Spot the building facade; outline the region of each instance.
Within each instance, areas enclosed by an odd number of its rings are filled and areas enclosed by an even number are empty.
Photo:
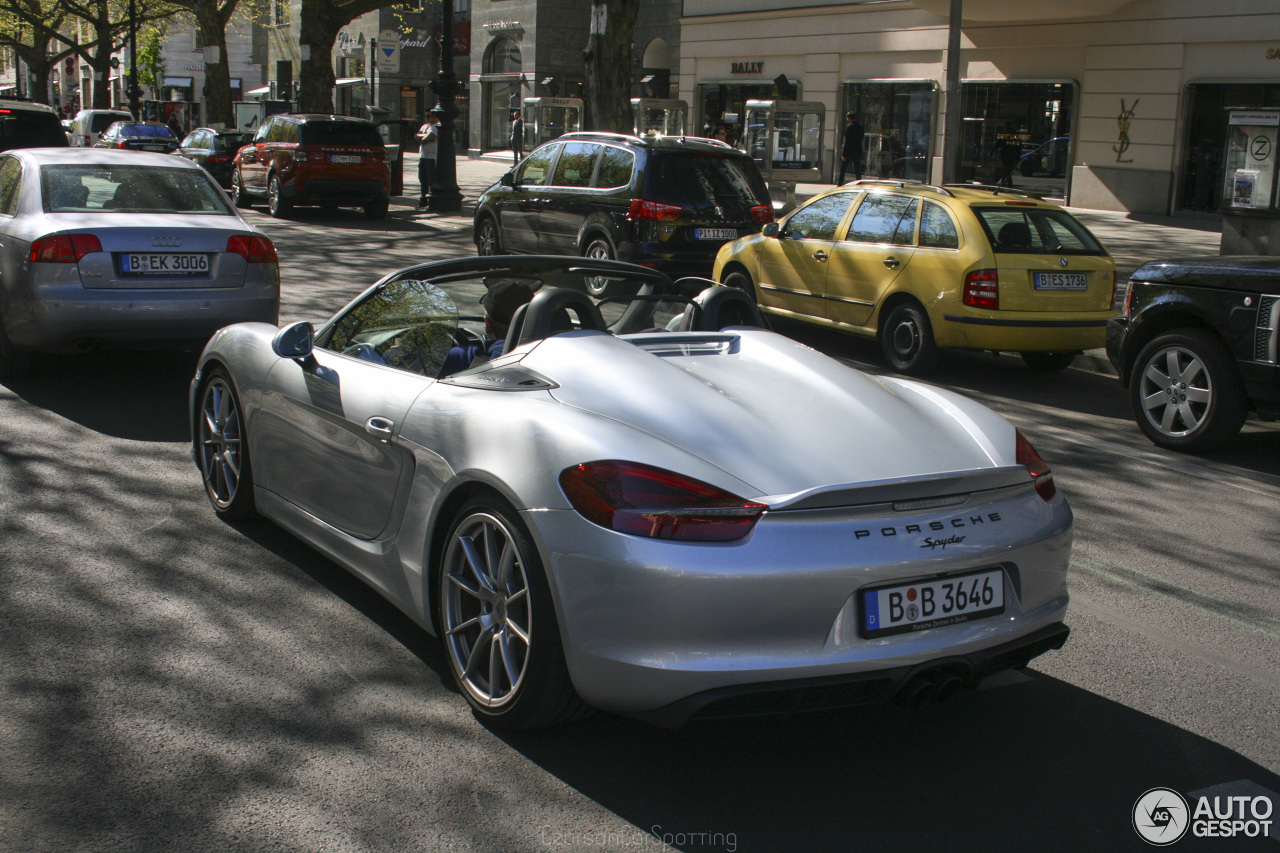
[[[1280,6],[1272,0],[1203,3],[1192,0],[1080,0],[1076,2],[965,0],[960,61],[962,119],[956,166],[959,179],[993,182],[1012,173],[1013,182],[1084,207],[1152,213],[1210,213],[1240,203],[1236,178],[1249,179],[1249,205],[1275,207],[1275,153],[1280,116]],[[684,0],[681,37],[679,95],[690,102],[695,121],[725,123],[741,135],[745,100],[790,95],[826,106],[823,167],[829,180],[838,166],[837,145],[846,112],[855,110],[865,131],[866,173],[872,176],[941,180],[949,0]]]

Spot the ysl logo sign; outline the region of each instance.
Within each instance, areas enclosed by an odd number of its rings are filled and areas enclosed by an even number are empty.
[[[1118,144],[1112,147],[1117,154],[1116,163],[1132,163],[1133,159],[1122,159],[1125,152],[1131,146],[1128,133],[1131,121],[1134,116],[1139,99],[1135,99],[1134,103],[1127,108],[1123,99],[1121,99],[1121,110],[1117,118],[1119,133]]]

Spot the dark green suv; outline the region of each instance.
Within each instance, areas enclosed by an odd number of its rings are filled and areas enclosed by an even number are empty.
[[[756,165],[747,154],[715,140],[664,136],[641,137],[599,132],[569,133],[536,149],[479,198],[474,223],[474,239],[480,255],[511,254],[576,255],[633,262],[676,276],[709,276],[718,248],[773,221],[774,213],[767,187]]]

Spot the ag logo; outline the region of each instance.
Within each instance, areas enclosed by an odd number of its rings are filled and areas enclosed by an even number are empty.
[[[1180,840],[1188,831],[1190,815],[1186,800],[1176,791],[1166,788],[1153,788],[1144,793],[1134,805],[1132,819],[1135,830],[1143,840],[1155,846],[1168,846]]]

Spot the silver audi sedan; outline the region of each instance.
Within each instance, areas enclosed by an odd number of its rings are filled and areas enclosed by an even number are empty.
[[[15,150],[0,154],[0,377],[22,373],[32,351],[75,352],[103,345],[201,345],[220,327],[241,321],[277,322],[279,305],[279,263],[272,241],[241,218],[222,191],[199,165],[178,158],[141,152],[52,148]]]
[[[628,264],[571,257],[497,256],[423,264],[389,275],[321,325],[244,323],[221,330],[207,344],[191,387],[192,451],[214,510],[225,518],[264,515],[357,574],[441,641],[458,688],[481,717],[496,726],[529,727],[565,722],[598,707],[671,726],[689,719],[844,707],[889,700],[913,707],[941,700],[997,671],[1020,666],[1064,642],[1072,514],[1045,461],[1009,422],[971,399],[903,378],[866,375],[770,330],[746,293],[708,281],[674,282],[659,272]]]

